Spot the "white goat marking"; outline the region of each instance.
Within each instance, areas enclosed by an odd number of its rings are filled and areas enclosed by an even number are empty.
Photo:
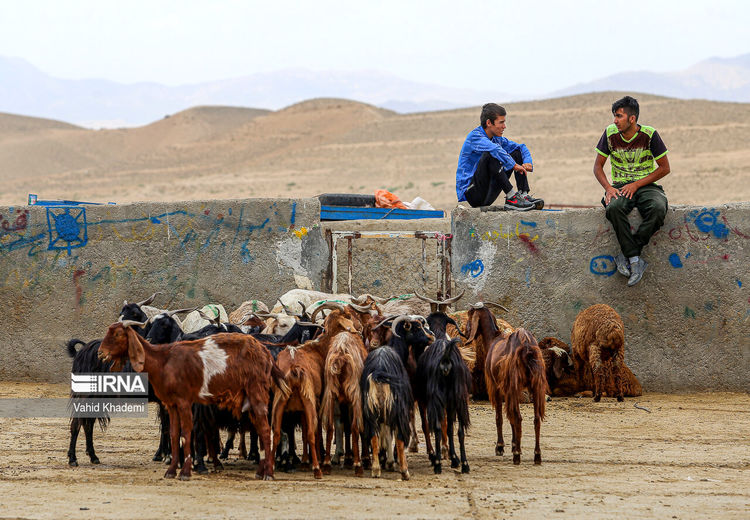
[[[221,348],[217,344],[213,339],[209,337],[205,340],[201,349],[198,353],[203,362],[204,368],[203,382],[199,396],[204,398],[213,396],[208,389],[210,380],[214,375],[221,374],[226,370],[228,356],[226,352]]]
[[[292,360],[294,360],[296,352],[300,347],[301,349],[301,345],[299,346],[290,346],[286,348],[288,349]]]

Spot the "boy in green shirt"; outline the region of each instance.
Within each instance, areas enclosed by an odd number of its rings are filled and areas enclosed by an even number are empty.
[[[606,218],[611,222],[622,251],[615,258],[618,272],[629,278],[627,285],[632,286],[639,282],[648,264],[640,256],[643,248],[654,234],[663,224],[668,204],[663,188],[655,183],[670,172],[667,149],[655,128],[638,125],[639,107],[637,100],[628,95],[612,104],[614,123],[607,128],[596,147],[597,154],[593,169],[594,175],[605,191],[602,203],[606,209]],[[628,215],[636,207],[644,220],[635,232],[631,232]],[[603,168],[610,157],[612,184],[608,181]]]

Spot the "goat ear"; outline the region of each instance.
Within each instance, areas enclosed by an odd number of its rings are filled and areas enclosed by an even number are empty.
[[[564,359],[560,356],[555,356],[553,364],[553,372],[556,379],[560,379],[563,375],[564,371],[564,365],[563,367]]]
[[[471,319],[467,322],[466,326],[467,332],[466,341],[467,343],[471,342],[475,340],[478,332],[479,327],[478,321],[478,317],[477,313],[473,313]]]
[[[128,327],[126,331],[128,338],[128,352],[132,367],[137,372],[143,372],[145,361],[145,352],[138,335],[132,328]]]

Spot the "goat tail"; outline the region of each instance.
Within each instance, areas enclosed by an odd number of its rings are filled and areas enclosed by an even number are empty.
[[[549,388],[546,376],[545,364],[540,351],[538,347],[526,346],[523,353],[525,360],[525,364],[528,370],[529,384],[532,396],[535,412],[542,420],[545,418],[546,404],[546,395]]]
[[[285,374],[279,369],[275,361],[272,360],[271,375],[276,387],[281,394],[285,397],[289,397],[291,393],[291,388],[287,383],[285,378]]]
[[[85,344],[82,340],[74,338],[70,340],[69,340],[66,345],[68,355],[72,358],[74,358],[75,357],[77,353],[76,346],[78,344],[85,346]]]

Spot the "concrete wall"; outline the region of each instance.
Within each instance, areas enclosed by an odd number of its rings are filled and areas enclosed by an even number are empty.
[[[514,213],[485,213],[459,207],[452,212],[452,225],[445,219],[320,223],[318,200],[243,199],[218,201],[85,207],[85,214],[78,209],[31,207],[0,208],[0,298],[6,311],[0,323],[0,380],[65,381],[71,364],[62,346],[71,336],[87,340],[99,337],[117,317],[123,300],[140,300],[160,289],[155,305],[172,308],[222,302],[229,312],[246,299],[257,298],[272,306],[276,298],[293,287],[324,288],[329,252],[323,236],[325,229],[356,231],[393,229],[452,232],[454,296],[464,287],[468,291],[459,308],[481,299],[499,301],[511,309],[507,321],[527,327],[539,338],[551,334],[569,342],[572,323],[579,311],[594,303],[608,303],[620,313],[626,325],[626,360],[648,390],[750,389],[750,202],[713,208],[679,207],[670,209],[666,223],[643,254],[650,265],[641,283],[630,289],[614,268],[616,241],[601,209]],[[423,277],[420,239],[357,239],[353,247],[353,292],[391,295],[422,289],[434,296],[438,279],[434,240],[427,240],[427,271]],[[347,290],[346,240],[339,243],[339,289]]]
[[[229,312],[245,300],[255,298],[271,303],[284,291],[299,286],[319,287],[328,262],[327,248],[320,231],[318,199],[287,200],[251,199],[161,204],[150,203],[78,208],[47,208],[35,205],[0,209],[0,296],[5,312],[0,324],[0,379],[64,381],[71,367],[62,345],[73,336],[88,341],[102,336],[107,326],[116,320],[124,299],[138,302],[157,290],[162,292],[153,305],[163,308],[201,306],[210,302],[222,303]]]
[[[530,329],[538,339],[551,334],[569,342],[572,324],[579,311],[595,303],[606,303],[622,316],[626,332],[626,361],[648,391],[717,389],[750,391],[750,202],[711,208],[671,207],[664,225],[642,253],[649,265],[642,281],[634,287],[626,287],[626,279],[616,272],[613,257],[619,249],[611,227],[600,209],[514,213],[482,213],[478,210],[457,208],[453,213],[453,275],[457,285],[468,289],[466,301],[497,300],[511,310],[507,321]],[[630,217],[635,228],[640,221],[636,211]]]

